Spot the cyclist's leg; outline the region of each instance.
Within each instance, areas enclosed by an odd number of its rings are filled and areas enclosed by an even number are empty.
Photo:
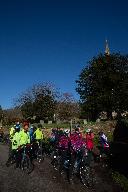
[[[93,154],[92,155],[92,150],[88,150],[88,153],[87,164],[90,165],[92,160]]]
[[[11,161],[13,160],[15,154],[15,150],[11,150],[9,154],[8,160],[7,160],[6,164],[8,167],[10,163],[11,165]]]
[[[22,154],[20,149],[19,151],[17,151],[15,155],[16,155],[16,168],[20,167],[22,158]]]
[[[38,145],[36,141],[33,143],[33,150],[34,156],[36,159],[38,150]]]

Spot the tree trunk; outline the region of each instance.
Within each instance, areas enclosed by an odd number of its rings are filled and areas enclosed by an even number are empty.
[[[121,117],[121,112],[119,111],[117,111],[117,120],[120,120],[122,116]]]
[[[108,120],[112,120],[113,119],[112,115],[112,111],[108,110],[107,113],[107,118]]]

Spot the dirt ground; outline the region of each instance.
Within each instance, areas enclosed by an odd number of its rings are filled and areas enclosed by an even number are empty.
[[[102,170],[101,167],[97,168],[96,172],[96,180],[94,188],[90,190],[85,188],[81,183],[78,178],[74,180],[74,184],[69,184],[64,177],[64,175],[60,176],[57,171],[55,171],[50,163],[50,159],[49,158],[45,158],[45,159],[40,165],[36,162],[33,163],[35,164],[34,171],[29,175],[25,174],[24,172],[19,169],[15,169],[13,166],[8,168],[7,168],[5,164],[8,157],[8,147],[9,146],[0,144],[0,192],[93,192],[91,191],[98,192],[121,192],[121,191],[113,182],[112,184],[111,177],[110,179],[108,173],[106,170]]]

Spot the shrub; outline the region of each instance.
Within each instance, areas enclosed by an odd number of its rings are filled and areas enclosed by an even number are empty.
[[[112,175],[113,180],[118,184],[120,185],[124,192],[128,192],[128,178],[127,178],[123,175],[117,172],[113,172]]]

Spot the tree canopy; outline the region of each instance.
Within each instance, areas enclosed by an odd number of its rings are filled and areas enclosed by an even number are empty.
[[[79,117],[79,105],[77,101],[72,97],[74,96],[69,93],[63,93],[60,97],[57,103],[56,108],[56,113],[59,119],[62,120],[71,120],[71,119]]]
[[[16,99],[15,104],[15,105],[19,107],[22,112],[23,117],[26,119],[31,119],[35,118],[38,120],[37,121],[42,119],[42,120],[46,121],[51,120],[69,120],[72,118],[78,117],[79,112],[79,108],[78,104],[75,100],[71,94],[67,93],[60,93],[53,85],[46,83],[42,83],[34,85],[32,87],[28,89],[24,92]]]
[[[82,109],[83,115],[89,116],[92,120],[96,119],[100,112],[105,111],[107,112],[108,118],[111,118],[112,111],[114,111],[118,113],[119,114],[127,110],[128,110],[128,99],[127,101],[128,93],[128,56],[126,55],[122,55],[119,53],[115,53],[117,54],[103,55],[101,54],[96,57],[94,57],[82,71],[79,76],[79,79],[76,81],[77,85],[76,91],[79,92]]]
[[[55,107],[57,96],[57,92],[54,87],[53,85],[46,83],[42,83],[34,85],[29,89],[27,90],[19,96],[16,100],[16,105],[20,107],[24,118],[31,118],[34,116],[36,116],[36,118],[45,120],[47,119],[51,120],[53,117],[55,111]]]

